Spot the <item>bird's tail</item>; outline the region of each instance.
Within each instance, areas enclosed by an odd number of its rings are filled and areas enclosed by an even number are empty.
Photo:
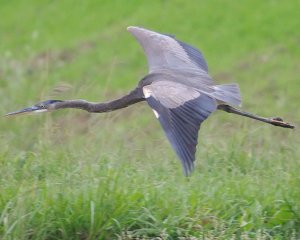
[[[234,105],[239,106],[241,105],[241,101],[240,90],[238,84],[223,84],[221,85],[217,85],[213,86],[213,89],[216,91],[211,94],[211,95],[218,100],[222,101],[222,102]]]

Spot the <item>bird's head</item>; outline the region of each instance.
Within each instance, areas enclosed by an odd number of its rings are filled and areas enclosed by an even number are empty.
[[[58,104],[64,101],[58,100],[48,100],[46,101],[40,102],[30,107],[25,108],[20,110],[8,113],[4,116],[20,115],[23,114],[38,113],[50,111],[56,109]]]

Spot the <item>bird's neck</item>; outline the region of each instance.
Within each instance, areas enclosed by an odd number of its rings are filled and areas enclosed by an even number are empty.
[[[60,102],[55,105],[55,109],[73,108],[80,109],[90,112],[99,112],[97,113],[113,111],[119,109],[124,108],[135,103],[139,102],[144,100],[144,98],[141,92],[142,92],[140,88],[136,88],[136,89],[132,91],[128,94],[122,97],[112,101],[101,103],[95,103],[89,102],[85,100],[68,100]]]

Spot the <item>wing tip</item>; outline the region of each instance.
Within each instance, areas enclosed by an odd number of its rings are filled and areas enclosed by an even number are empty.
[[[134,32],[145,30],[144,28],[136,26],[128,26],[127,29],[127,31],[131,33],[136,33]]]
[[[191,164],[183,165],[183,173],[185,177],[187,177],[191,176],[192,173],[194,169],[194,166],[193,161]]]
[[[131,32],[133,30],[137,27],[134,26],[128,26],[127,29],[127,31]]]

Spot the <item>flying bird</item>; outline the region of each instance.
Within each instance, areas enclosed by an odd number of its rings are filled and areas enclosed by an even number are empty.
[[[241,100],[240,92],[238,84],[224,84],[220,85],[216,84],[209,74],[207,64],[202,53],[197,49],[179,40],[172,35],[164,34],[156,32],[140,27],[131,26],[126,29],[135,37],[142,47],[147,58],[149,70],[148,74],[140,80],[136,88],[126,95],[122,97],[112,101],[101,103],[94,103],[83,100],[50,100],[44,101],[18,111],[6,114],[6,116],[21,114],[43,112],[66,108],[73,108],[85,110],[92,113],[99,113],[117,110],[145,100],[152,109],[172,147],[181,161],[185,176],[189,175],[193,169],[199,128],[203,121],[209,117],[214,111],[219,110],[244,116],[277,126],[288,128],[294,128],[294,126],[284,121],[280,118],[264,118],[238,109],[232,106],[241,106]]]

